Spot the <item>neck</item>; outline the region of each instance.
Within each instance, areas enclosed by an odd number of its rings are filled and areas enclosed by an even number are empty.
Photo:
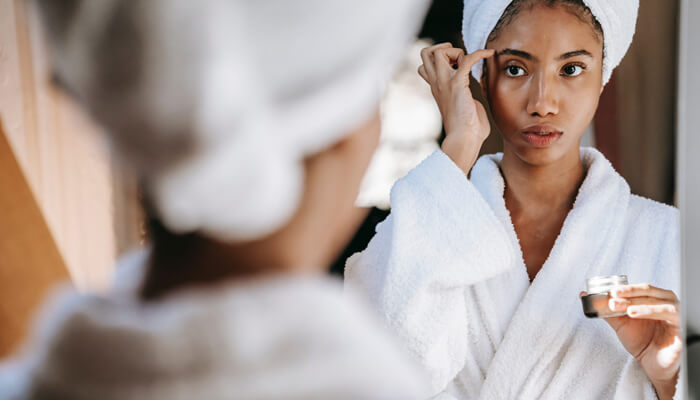
[[[573,151],[554,162],[544,165],[531,165],[520,158],[506,146],[500,168],[506,183],[505,193],[506,205],[511,213],[525,213],[533,215],[545,215],[557,211],[568,212],[572,207],[579,189],[585,177],[585,169],[581,161],[578,147]]]
[[[149,267],[141,291],[141,297],[145,300],[153,300],[185,287],[200,286],[210,287],[223,283],[283,275],[321,273],[321,268],[302,268],[306,265],[316,265],[308,256],[304,258],[302,253],[290,251],[281,243],[275,242],[274,237],[252,242],[233,244],[223,244],[197,234],[176,235],[166,231],[161,231],[153,239],[153,248],[149,262]]]

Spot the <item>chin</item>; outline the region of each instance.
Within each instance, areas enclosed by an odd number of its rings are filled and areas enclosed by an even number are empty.
[[[527,145],[518,145],[514,146],[506,143],[504,147],[510,147],[521,161],[529,165],[538,167],[553,164],[575,153],[578,158],[579,148],[578,143],[574,144],[566,144],[561,142],[548,147],[538,148]]]

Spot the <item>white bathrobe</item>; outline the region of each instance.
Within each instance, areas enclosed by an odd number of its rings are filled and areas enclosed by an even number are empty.
[[[130,257],[125,267],[127,279],[121,279],[119,294],[109,297],[81,296],[70,291],[59,294],[45,311],[41,326],[22,357],[0,369],[0,399],[143,400],[232,400],[416,399],[425,398],[427,385],[418,365],[399,348],[382,325],[357,298],[346,298],[339,282],[324,277],[282,277],[235,283],[224,283],[215,288],[181,290],[157,301],[141,304],[130,289],[140,275],[143,257]]]
[[[647,282],[679,293],[679,216],[674,208],[630,194],[629,186],[598,150],[583,147],[581,156],[588,173],[552,250],[537,276],[530,284],[519,243],[504,201],[504,182],[498,167],[502,155],[482,156],[474,166],[470,179],[439,149],[393,186],[391,197],[392,214],[377,226],[377,232],[366,250],[351,257],[347,262],[346,283],[363,290],[431,375],[432,395],[440,399],[656,399],[654,390],[638,362],[624,349],[611,328],[602,319],[586,319],[578,296],[589,276],[626,274],[632,283]]]

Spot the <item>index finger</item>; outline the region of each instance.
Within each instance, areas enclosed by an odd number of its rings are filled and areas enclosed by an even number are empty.
[[[678,300],[674,292],[670,290],[662,289],[646,283],[639,284],[625,285],[616,287],[611,290],[611,297],[631,298],[647,296],[648,297],[655,297],[661,299],[676,301],[677,302]]]
[[[483,59],[491,57],[495,55],[495,49],[482,49],[474,52],[470,53],[465,56],[461,57],[461,61],[459,67],[460,70],[471,70],[475,64]]]

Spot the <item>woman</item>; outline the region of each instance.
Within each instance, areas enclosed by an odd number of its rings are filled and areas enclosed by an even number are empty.
[[[377,227],[377,233],[365,251],[349,258],[346,269],[347,284],[363,290],[432,376],[432,395],[458,399],[565,398],[666,399],[674,396],[682,350],[677,292],[679,284],[679,231],[677,210],[631,194],[627,184],[596,149],[579,148],[580,138],[593,117],[605,83],[625,53],[633,36],[638,2],[631,0],[522,0],[508,1],[474,0],[465,2],[463,32],[469,55],[444,43],[424,49],[419,74],[429,83],[442,114],[447,135],[441,147],[392,188],[392,214]],[[622,286],[612,292],[608,307],[625,315],[600,321],[586,319],[578,296],[588,277],[623,274],[639,284]],[[480,83],[504,142],[504,153],[485,156],[476,161],[479,149],[490,129],[484,106],[472,99],[467,83],[470,69]]]
[[[140,2],[118,0],[57,2],[51,0],[39,2],[53,56],[55,76],[108,131],[119,156],[142,180],[153,230],[152,249],[124,260],[120,269],[122,294],[103,297],[75,294],[71,289],[55,297],[23,356],[0,373],[0,399],[423,399],[423,376],[356,297],[346,298],[339,283],[325,277],[324,271],[351,234],[358,219],[354,204],[361,178],[377,143],[379,90],[412,38],[425,10],[425,1],[224,1],[156,0]]]

